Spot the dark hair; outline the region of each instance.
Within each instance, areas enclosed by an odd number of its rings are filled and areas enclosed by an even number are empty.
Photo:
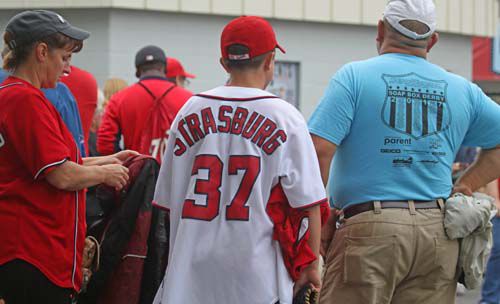
[[[264,61],[266,56],[269,53],[266,53],[250,59],[240,60],[236,60],[224,59],[224,62],[227,67],[232,70],[239,70],[256,69],[261,66]],[[243,55],[249,53],[249,48],[243,45],[236,44],[228,47],[228,53],[234,55]]]
[[[166,69],[166,65],[165,62],[157,61],[147,63],[139,65],[137,68],[138,73],[140,74],[144,73],[148,71],[154,70],[163,71],[165,74]]]
[[[83,46],[83,41],[77,40],[60,33],[55,33],[42,38],[36,41],[10,49],[8,46],[10,41],[16,38],[9,32],[5,32],[3,38],[5,46],[4,50],[2,52],[3,68],[10,71],[13,70],[21,64],[25,62],[33,49],[38,43],[46,43],[50,50],[57,49],[63,49],[70,50],[75,53],[80,51]]]

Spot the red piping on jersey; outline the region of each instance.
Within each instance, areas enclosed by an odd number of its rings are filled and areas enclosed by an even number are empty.
[[[234,98],[217,96],[202,94],[198,94],[194,95],[197,96],[205,98],[220,100],[225,101],[235,101],[239,102],[246,101],[251,101],[263,99],[275,99],[280,97],[278,97],[273,95],[265,96],[260,96],[244,98]]]
[[[169,213],[170,209],[169,208],[162,206],[154,202],[151,204],[155,207],[157,207],[165,211],[168,211]]]
[[[327,201],[327,198],[323,198],[325,199],[322,199],[318,201],[312,203],[304,206],[302,206],[296,209],[302,209],[309,208],[313,206],[322,204]]]

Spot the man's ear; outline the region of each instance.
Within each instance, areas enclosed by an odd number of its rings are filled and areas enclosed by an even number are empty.
[[[439,33],[435,32],[434,32],[431,36],[428,43],[427,48],[427,52],[428,52],[436,45],[439,40]]]
[[[273,64],[274,64],[275,56],[275,51],[268,53],[265,58],[264,63],[264,68],[266,71],[270,70]]]
[[[224,59],[221,57],[219,61],[220,61],[220,63],[224,69],[229,75],[230,71],[226,64],[225,63]]]
[[[379,20],[378,22],[377,29],[377,34],[376,41],[381,44],[384,40],[385,34],[385,25],[383,20]]]
[[[36,59],[40,62],[45,62],[47,59],[49,55],[49,49],[47,44],[43,42],[37,44],[34,51],[35,51],[35,55]]]
[[[180,75],[176,75],[175,78],[176,84],[179,85],[182,81],[182,76]]]

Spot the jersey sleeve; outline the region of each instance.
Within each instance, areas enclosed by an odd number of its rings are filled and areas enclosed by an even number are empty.
[[[287,131],[287,139],[281,156],[280,167],[280,183],[291,207],[296,208],[303,208],[322,203],[326,200],[326,195],[321,178],[320,169],[313,143],[304,120],[301,116],[294,121],[294,126]]]
[[[349,133],[355,110],[355,100],[349,75],[349,70],[345,67],[336,73],[336,74],[331,80],[318,106],[312,115],[309,121],[309,131],[313,134],[325,139],[339,146],[342,141]]]
[[[118,100],[112,97],[109,103],[106,108],[102,117],[101,124],[98,130],[97,141],[97,150],[99,154],[104,155],[109,155],[119,151],[119,143],[121,135],[120,132],[120,124],[118,118],[119,104]]]
[[[471,83],[472,97],[474,100],[475,111],[468,130],[463,142],[463,146],[474,146],[486,149],[493,148],[500,145],[500,106],[483,93],[481,89],[475,85]]]
[[[7,124],[8,138],[21,161],[30,172],[34,179],[41,177],[50,169],[65,162],[71,155],[63,136],[60,124],[55,109],[50,110],[51,105],[40,96],[34,94],[22,100],[19,100],[16,106],[15,113],[11,113],[6,120]]]

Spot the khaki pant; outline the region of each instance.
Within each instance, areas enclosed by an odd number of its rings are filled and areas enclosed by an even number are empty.
[[[344,221],[336,232],[325,258],[325,269],[320,304],[454,304],[457,281],[456,274],[459,246],[456,240],[448,240],[445,234],[443,224],[443,214],[440,209],[427,209],[415,210],[410,204],[410,209],[378,209],[358,214]]]

